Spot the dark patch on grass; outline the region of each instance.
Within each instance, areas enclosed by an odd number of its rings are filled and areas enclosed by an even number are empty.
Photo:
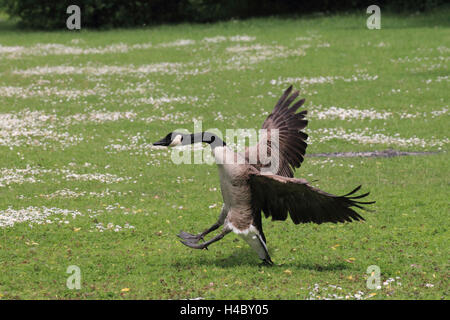
[[[322,153],[317,153],[306,155],[309,157],[332,157],[341,158],[364,157],[385,157],[390,158],[388,157],[407,156],[411,156],[430,155],[439,153],[437,152],[429,152],[423,151],[425,152],[417,151],[411,152],[405,151],[401,151],[390,149],[386,150],[380,151],[354,152],[344,152]]]

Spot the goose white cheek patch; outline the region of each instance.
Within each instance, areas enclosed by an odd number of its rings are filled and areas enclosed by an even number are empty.
[[[177,135],[173,140],[169,146],[172,147],[176,146],[181,145],[181,141],[182,137],[181,135]]]

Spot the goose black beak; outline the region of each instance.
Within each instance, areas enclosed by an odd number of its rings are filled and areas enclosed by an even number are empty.
[[[164,137],[164,138],[154,143],[153,142],[153,146],[169,146],[171,142],[169,138],[168,137]]]
[[[166,146],[166,145],[165,141],[161,140],[162,141],[158,141],[154,143],[153,142],[153,146]]]

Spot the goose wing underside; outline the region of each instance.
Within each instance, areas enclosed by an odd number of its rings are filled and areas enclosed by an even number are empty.
[[[308,135],[301,131],[307,126],[308,121],[304,119],[307,113],[306,110],[296,113],[296,112],[303,104],[305,100],[303,99],[293,103],[299,94],[298,90],[291,94],[292,90],[292,86],[290,86],[279,99],[270,115],[266,119],[261,128],[267,130],[267,134],[265,141],[261,141],[255,146],[250,147],[246,149],[246,158],[249,159],[251,153],[255,152],[259,155],[260,148],[267,146],[267,153],[271,155],[276,153],[272,151],[278,151],[278,170],[275,174],[288,177],[293,177],[295,168],[299,168],[304,159],[307,146],[306,142]],[[276,145],[271,140],[276,129],[278,132],[279,142],[276,150]],[[258,162],[256,167],[261,168],[263,165],[258,157]]]
[[[263,211],[266,217],[272,216],[272,220],[286,220],[289,215],[295,224],[312,222],[318,224],[326,222],[350,222],[354,220],[365,220],[352,208],[357,208],[367,210],[364,205],[375,203],[374,201],[366,202],[359,201],[359,199],[366,197],[369,193],[358,195],[354,194],[362,187],[360,186],[347,194],[342,196],[337,196],[323,191],[310,185],[306,180],[279,176],[277,175],[264,175],[257,173],[250,176],[250,181],[252,196],[252,203],[254,216],[261,216],[261,211]]]

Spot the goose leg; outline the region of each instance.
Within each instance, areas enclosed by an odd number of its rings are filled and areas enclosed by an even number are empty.
[[[209,228],[198,234],[192,234],[182,231],[178,234],[178,237],[189,242],[193,243],[197,243],[201,240],[204,240],[204,236],[217,229],[222,225],[223,225],[227,212],[227,211],[223,205],[221,213],[217,222],[215,223]]]
[[[268,258],[262,260],[261,265],[266,266],[273,266],[274,263],[272,261],[268,255]]]
[[[181,241],[183,244],[189,247],[196,249],[207,249],[208,246],[213,243],[220,240],[227,234],[232,231],[228,229],[224,229],[221,233],[209,240],[205,242],[199,244],[195,242],[190,242],[189,240],[183,241]]]
[[[196,243],[200,241],[198,240],[204,240],[204,236],[217,229],[222,225],[218,222],[217,222],[211,226],[211,227],[196,235],[192,234],[182,231],[177,236],[184,240],[188,241],[192,243]]]

